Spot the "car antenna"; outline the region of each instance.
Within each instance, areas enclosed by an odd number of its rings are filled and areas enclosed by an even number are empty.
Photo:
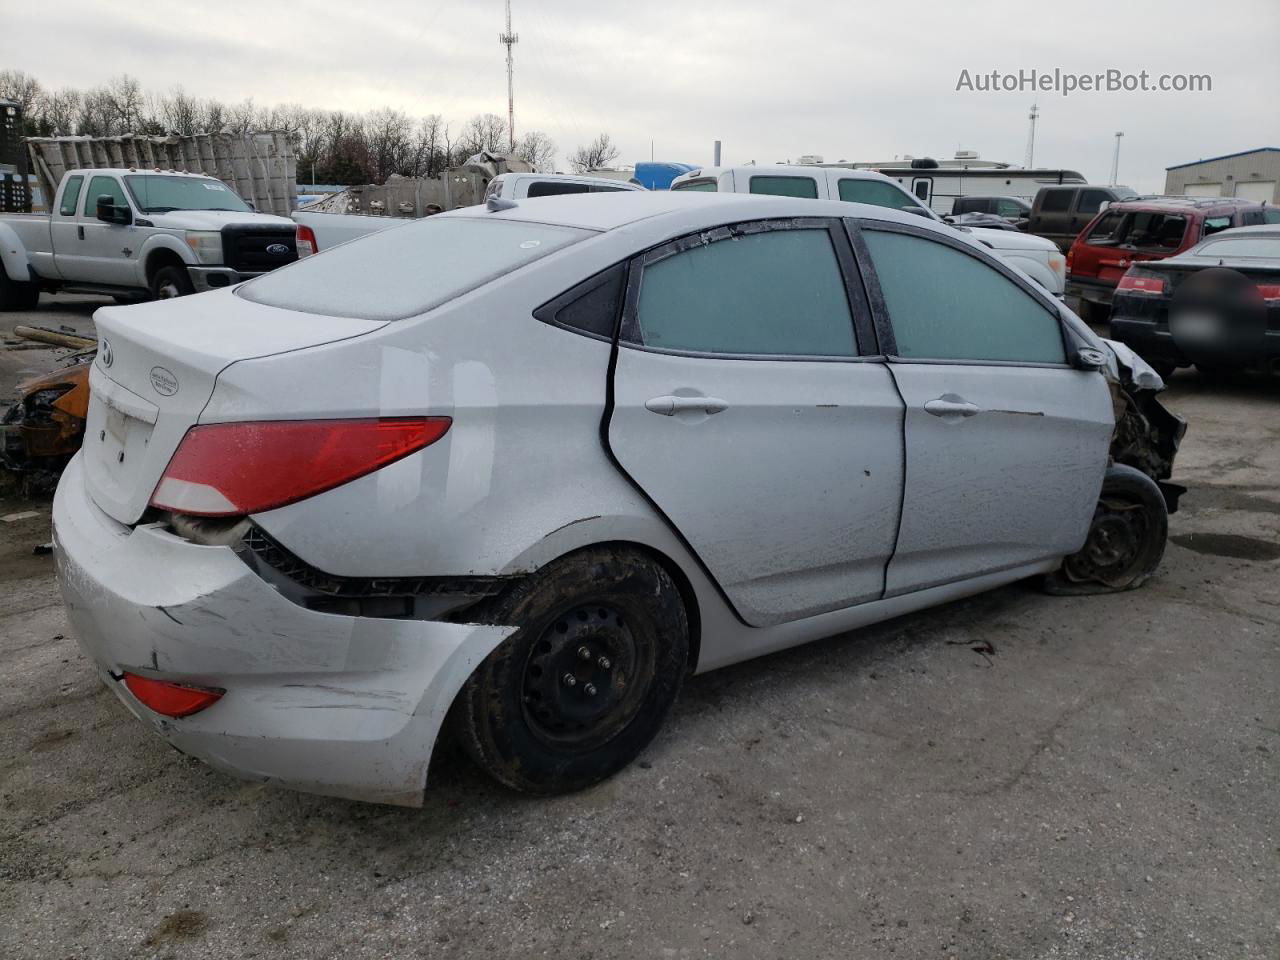
[[[494,212],[516,208],[518,205],[516,201],[496,196],[491,196],[486,202],[486,207],[490,212]]]

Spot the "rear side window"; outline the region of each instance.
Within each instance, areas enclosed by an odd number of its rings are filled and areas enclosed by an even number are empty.
[[[1231,227],[1231,218],[1228,216],[1207,217],[1204,222],[1202,235],[1206,237]]]
[[[306,313],[387,321],[419,315],[484,284],[591,235],[590,231],[514,220],[468,216],[438,215],[363,237],[253,279],[236,289],[239,296],[257,303]]]
[[[752,176],[750,180],[749,193],[814,199],[818,197],[816,181],[809,177],[767,176]]]
[[[707,180],[694,180],[675,185],[671,189],[674,191],[685,191],[716,192],[717,185],[715,180],[705,179]]]
[[[612,340],[625,292],[624,284],[626,273],[624,265],[619,264],[586,281],[556,300],[534,312],[538,319],[585,333]]]
[[[571,194],[581,194],[590,192],[591,188],[586,184],[558,181],[536,181],[529,185],[527,197],[532,198]]]
[[[918,209],[919,205],[909,194],[894,185],[874,180],[863,180],[845,177],[838,182],[838,193],[840,200],[871,204],[877,206],[900,210],[911,210]]]
[[[856,355],[853,322],[842,275],[830,235],[825,228],[778,230],[741,234],[684,250],[647,264],[643,269],[636,319],[640,344],[661,349],[721,354],[846,357]]]
[[[76,176],[68,179],[63,190],[63,195],[59,210],[60,216],[75,216],[83,182],[83,177]]]
[[[109,197],[114,206],[128,206],[122,187],[113,177],[103,176],[96,176],[89,181],[89,192],[86,204],[86,212],[92,217],[100,197]]]
[[[999,198],[996,202],[996,212],[998,216],[1016,218],[1025,217],[1028,212],[1026,207],[1013,199],[1003,198]]]
[[[1086,213],[1091,214],[1098,212],[1104,203],[1112,199],[1106,191],[1098,190],[1080,190],[1080,197],[1077,208],[1077,212],[1082,214]]]
[[[1280,236],[1266,236],[1246,237],[1238,236],[1214,240],[1212,243],[1204,243],[1190,252],[1200,256],[1221,257],[1254,257],[1280,259]]]
[[[1058,319],[1028,293],[986,263],[938,241],[895,232],[868,230],[865,235],[897,343],[898,356],[906,358],[1065,364],[1065,348]]]
[[[1132,214],[1124,239],[1125,244],[1139,248],[1165,250],[1176,250],[1181,244],[1187,228],[1187,219],[1180,215],[1172,215],[1156,212],[1139,211]]]
[[[1041,205],[1041,212],[1064,212],[1069,210],[1073,191],[1067,190],[1051,190],[1045,192]]]
[[[1123,223],[1125,214],[1118,212],[1109,212],[1099,219],[1086,237],[1086,243],[1098,245],[1106,245],[1118,243],[1121,237]]]

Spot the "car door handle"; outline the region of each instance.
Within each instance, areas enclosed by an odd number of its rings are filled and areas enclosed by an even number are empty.
[[[709,415],[721,412],[728,408],[727,402],[719,398],[699,396],[692,397],[667,395],[649,399],[645,404],[646,410],[669,417],[682,412],[701,412]]]
[[[84,240],[85,234],[83,225],[77,225],[77,232],[79,240]]]
[[[956,417],[970,417],[982,411],[977,405],[959,399],[937,398],[924,403],[924,408],[927,413],[941,418]]]

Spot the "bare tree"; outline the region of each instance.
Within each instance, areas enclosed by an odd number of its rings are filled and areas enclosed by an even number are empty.
[[[0,72],[0,99],[7,99],[18,103],[25,115],[31,113],[33,107],[41,96],[42,89],[37,79],[21,71],[7,69]]]
[[[569,159],[571,166],[580,173],[609,166],[620,154],[620,150],[613,142],[608,133],[601,133],[591,144],[578,147]]]
[[[467,123],[458,140],[457,146],[459,153],[466,157],[485,151],[495,153],[504,152],[508,143],[507,124],[504,119],[494,114],[490,113],[472,117]]]
[[[537,172],[549,172],[554,169],[557,150],[556,144],[548,135],[541,131],[532,130],[525,133],[517,142],[514,152],[515,156],[529,163]]]
[[[161,101],[161,112],[163,123],[168,130],[183,136],[190,136],[198,132],[202,113],[201,105],[197,99],[188,95],[180,85],[173,89],[170,95]]]

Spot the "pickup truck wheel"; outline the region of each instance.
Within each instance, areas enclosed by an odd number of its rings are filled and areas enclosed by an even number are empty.
[[[0,311],[16,311],[33,310],[38,306],[40,290],[38,284],[27,281],[13,281],[7,275],[4,268],[0,265]]]
[[[1114,464],[1107,471],[1085,545],[1081,550],[1064,560],[1061,569],[1046,578],[1045,589],[1051,594],[1067,595],[1115,592],[1138,588],[1157,569],[1164,553],[1168,532],[1168,513],[1166,500],[1158,485],[1142,471],[1126,465]]]
[[[498,782],[526,793],[551,794],[580,790],[604,779],[626,766],[655,736],[676,698],[687,667],[689,632],[685,610],[676,584],[658,563],[641,553],[598,546],[558,559],[499,598],[485,620],[519,627],[472,674],[455,702],[452,720],[464,746],[475,762]]]
[[[188,295],[194,292],[194,288],[185,268],[174,266],[166,266],[158,270],[152,280],[151,288],[154,299],[166,299]]]

